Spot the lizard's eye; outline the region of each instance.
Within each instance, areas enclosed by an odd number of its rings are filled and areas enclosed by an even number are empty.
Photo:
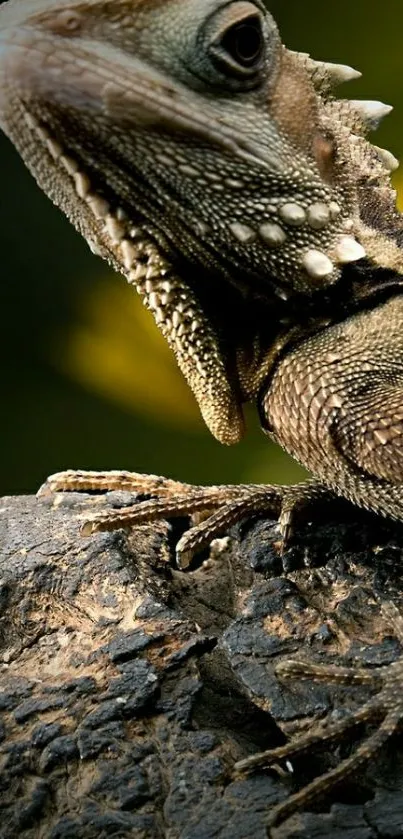
[[[227,77],[250,83],[255,81],[263,65],[267,50],[266,37],[267,33],[263,15],[254,3],[240,0],[225,7],[218,12],[210,23],[208,32],[209,42],[208,48],[210,57],[216,69]]]
[[[255,68],[260,65],[264,49],[264,39],[260,20],[258,16],[253,16],[248,19],[232,26],[225,33],[221,41],[221,45],[223,52],[222,58],[225,59],[225,51],[231,60],[237,64],[242,68],[248,69]]]

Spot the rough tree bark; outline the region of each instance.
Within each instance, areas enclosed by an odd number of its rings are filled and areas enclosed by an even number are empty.
[[[357,706],[368,697],[364,689],[298,683],[280,684],[273,669],[281,658],[298,657],[309,661],[374,666],[392,661],[401,651],[381,616],[377,598],[391,596],[398,604],[403,592],[402,531],[341,503],[324,514],[322,524],[301,524],[295,546],[287,555],[289,572],[282,571],[276,545],[277,533],[273,522],[259,521],[234,529],[229,542],[215,542],[211,557],[187,575],[173,569],[172,547],[184,522],[140,527],[132,531],[81,537],[78,528],[90,509],[127,503],[129,497],[115,493],[106,497],[75,494],[38,499],[31,497],[3,499],[0,504],[0,839],[89,839],[110,836],[154,839],[265,839],[265,820],[271,805],[287,796],[292,784],[301,785],[345,756],[357,741],[342,742],[295,763],[294,777],[282,777],[273,770],[239,778],[231,773],[234,760],[285,741],[284,734],[313,725],[313,717]],[[397,737],[355,782],[334,791],[314,812],[299,814],[272,833],[282,839],[322,838],[369,839],[403,836],[403,753]]]

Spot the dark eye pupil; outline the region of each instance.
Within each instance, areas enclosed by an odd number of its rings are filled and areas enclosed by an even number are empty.
[[[263,35],[261,29],[259,20],[257,19],[237,24],[229,29],[223,39],[222,45],[235,61],[244,67],[250,67],[257,63],[261,57],[263,49]]]

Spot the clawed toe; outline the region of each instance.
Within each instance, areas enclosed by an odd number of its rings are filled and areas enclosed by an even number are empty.
[[[312,481],[289,487],[260,485],[220,486],[203,487],[184,484],[163,477],[129,472],[112,471],[103,473],[76,471],[66,471],[50,476],[37,495],[43,496],[56,492],[80,491],[88,492],[127,491],[138,494],[141,498],[137,504],[124,508],[97,513],[84,524],[81,530],[82,536],[89,536],[98,531],[109,531],[123,529],[160,520],[187,516],[191,519],[191,527],[180,540],[177,546],[176,556],[178,567],[184,569],[188,568],[194,555],[207,547],[214,539],[223,535],[235,524],[246,519],[264,515],[270,515],[278,518],[280,531],[279,550],[282,555],[289,545],[296,513],[312,501],[330,493],[326,489]]]
[[[184,491],[187,485],[165,477],[126,471],[114,470],[103,472],[76,470],[67,470],[49,476],[37,493],[38,497],[58,492],[96,492],[125,491],[147,495],[157,495],[161,497],[173,496]]]
[[[257,754],[238,762],[235,766],[236,772],[250,772],[269,767],[282,761],[288,766],[291,760],[339,739],[348,731],[362,724],[382,720],[380,724],[370,736],[366,737],[353,753],[334,768],[318,777],[271,810],[268,827],[274,827],[302,808],[306,808],[322,797],[338,784],[349,778],[378,753],[381,748],[401,724],[403,717],[402,685],[403,681],[403,660],[371,671],[363,668],[322,667],[295,661],[285,661],[275,671],[281,679],[311,679],[315,681],[327,681],[349,685],[366,684],[378,688],[379,692],[354,713],[349,714],[335,723],[325,719],[310,732],[278,748]],[[403,621],[393,604],[386,604],[381,611],[401,627]]]

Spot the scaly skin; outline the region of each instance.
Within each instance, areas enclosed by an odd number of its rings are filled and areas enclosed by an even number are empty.
[[[16,146],[41,187],[68,216],[93,249],[119,269],[136,288],[172,348],[212,433],[224,444],[236,443],[243,435],[243,403],[253,400],[259,407],[265,430],[315,475],[316,481],[294,488],[263,486],[193,488],[160,478],[122,473],[63,473],[48,479],[47,491],[83,489],[129,489],[150,494],[152,500],[93,520],[84,530],[109,529],[167,516],[200,513],[209,516],[188,532],[178,545],[178,556],[185,565],[191,554],[245,515],[274,511],[286,536],[295,507],[325,494],[335,494],[392,519],[403,520],[402,396],[401,379],[402,328],[403,226],[389,178],[397,162],[389,153],[370,144],[365,136],[390,109],[380,103],[350,102],[333,98],[334,85],[358,76],[351,68],[318,62],[283,47],[275,22],[260,0],[10,0],[0,11],[0,124]],[[385,715],[378,739],[369,740],[348,763],[295,796],[272,816],[277,821],[325,790],[368,757],[403,716],[403,705],[394,698],[402,666],[378,674],[384,687],[363,716]],[[297,743],[281,751],[282,757],[307,747]],[[333,671],[325,677],[366,679]],[[305,676],[322,677],[305,667]],[[295,664],[282,674],[295,675]]]

